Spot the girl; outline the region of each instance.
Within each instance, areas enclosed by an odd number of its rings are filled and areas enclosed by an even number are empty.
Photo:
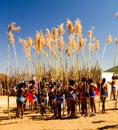
[[[106,79],[104,77],[102,80],[101,87],[101,92],[100,90],[101,94],[102,108],[102,112],[105,113],[105,105],[107,94],[108,94],[107,87]]]
[[[96,93],[95,92],[96,88],[96,84],[91,83],[89,88],[90,102],[91,109],[92,113],[92,116],[96,115],[96,108],[95,99]]]

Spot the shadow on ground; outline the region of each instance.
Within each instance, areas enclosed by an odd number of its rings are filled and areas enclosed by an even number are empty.
[[[113,129],[115,130],[118,129],[118,125],[109,125],[102,127],[98,128],[98,130],[102,130]]]
[[[60,118],[56,118],[51,116],[51,114],[47,113],[49,114],[44,115],[46,116],[39,115],[41,114],[35,115],[28,115],[27,117],[31,120],[39,121],[40,120],[46,120],[44,121],[53,120],[69,120],[70,118],[70,120],[79,118],[79,116],[73,117],[68,117],[65,115],[64,115]]]
[[[107,121],[100,120],[98,121],[91,122],[95,124],[96,123],[102,123]]]

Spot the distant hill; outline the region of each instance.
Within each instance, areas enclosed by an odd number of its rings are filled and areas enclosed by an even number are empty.
[[[111,68],[104,71],[105,72],[114,72],[115,70],[115,73],[118,73],[118,65],[116,66]]]

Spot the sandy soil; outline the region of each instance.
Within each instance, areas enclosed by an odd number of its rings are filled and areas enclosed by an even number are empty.
[[[106,107],[106,112],[107,113],[103,114],[97,109],[97,111],[99,111],[95,116],[81,117],[81,116],[78,111],[78,107],[77,110],[77,118],[73,119],[68,119],[65,111],[63,116],[63,111],[62,114],[62,119],[53,119],[50,117],[54,114],[47,111],[46,115],[42,117],[39,111],[40,110],[36,110],[36,113],[31,114],[29,111],[25,111],[25,114],[23,119],[14,119],[16,106],[15,101],[16,100],[15,97],[10,97],[10,113],[11,119],[8,119],[7,101],[7,97],[5,96],[0,96],[0,130],[118,130],[118,109],[115,108],[115,101],[111,101],[108,99],[107,98]],[[96,104],[97,106],[99,105],[97,104]],[[101,105],[100,108],[101,110]],[[118,108],[118,105],[117,106]]]

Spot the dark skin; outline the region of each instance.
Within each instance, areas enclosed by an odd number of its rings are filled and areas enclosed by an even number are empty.
[[[90,102],[92,114],[93,112],[96,113],[96,107],[94,97],[90,97]],[[91,85],[90,88],[89,92],[94,92],[96,88],[95,86]]]
[[[103,79],[101,85],[101,94],[102,108],[102,112],[105,113],[105,106],[106,98],[107,94],[106,96],[107,88],[106,79]]]

